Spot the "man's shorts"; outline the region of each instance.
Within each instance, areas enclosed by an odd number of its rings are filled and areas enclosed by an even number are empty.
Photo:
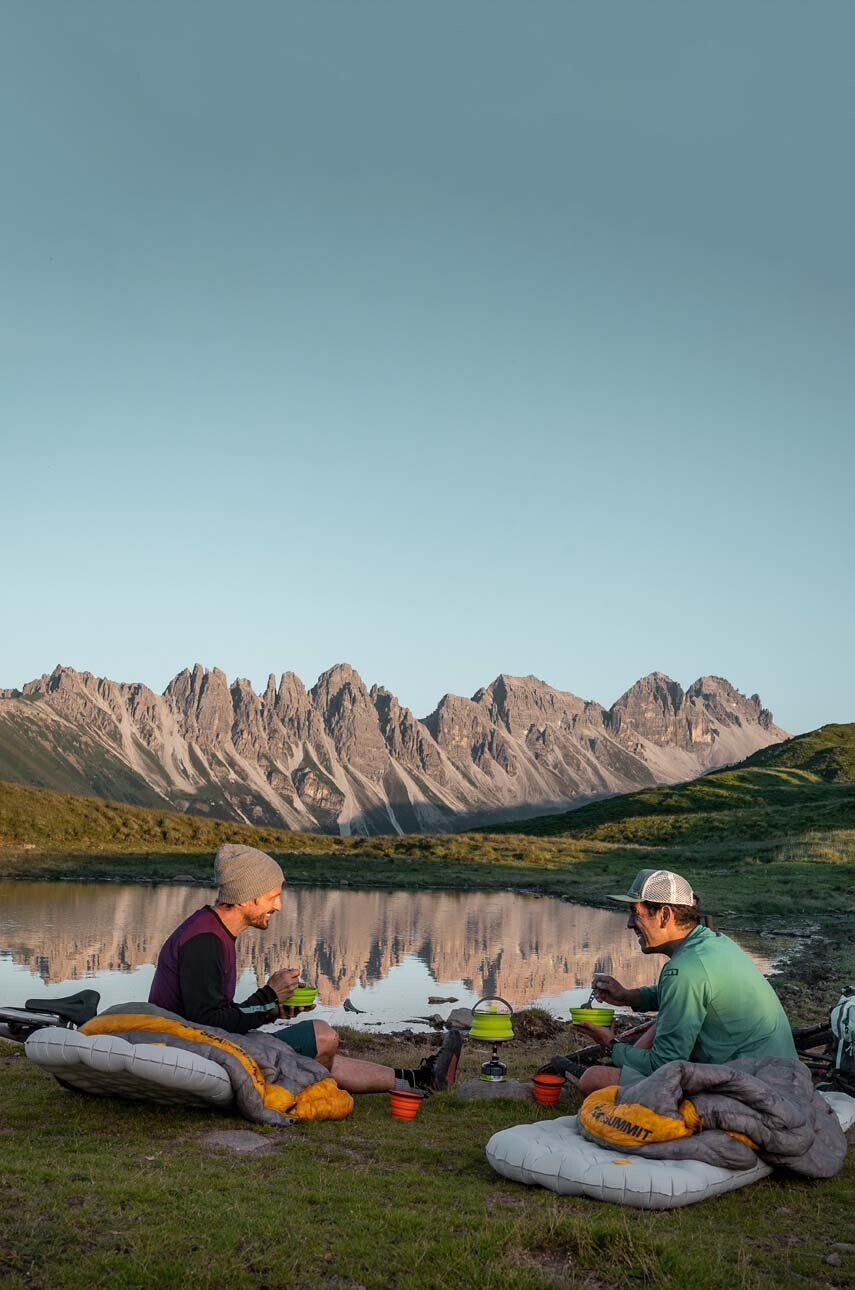
[[[297,1053],[312,1058],[317,1058],[317,1044],[313,1020],[302,1020],[279,1029],[268,1033],[292,1047]]]

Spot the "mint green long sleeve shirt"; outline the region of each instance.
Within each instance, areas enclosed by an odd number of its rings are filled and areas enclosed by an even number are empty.
[[[653,1048],[646,1050],[615,1042],[612,1056],[616,1065],[630,1067],[645,1076],[673,1059],[721,1063],[740,1057],[780,1056],[797,1058],[791,1028],[774,990],[747,954],[729,938],[700,924],[683,940],[662,969],[657,986],[641,988],[641,1011],[659,1011]]]

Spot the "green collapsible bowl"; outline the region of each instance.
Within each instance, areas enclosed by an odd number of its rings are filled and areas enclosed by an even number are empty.
[[[288,997],[282,1000],[283,1005],[290,1007],[309,1007],[314,1004],[318,992],[316,987],[306,986],[300,985]]]
[[[613,1020],[614,1008],[580,1008],[570,1008],[570,1017],[572,1022],[583,1022],[595,1025],[609,1026]]]

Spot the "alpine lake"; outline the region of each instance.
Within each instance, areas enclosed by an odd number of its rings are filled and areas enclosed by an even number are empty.
[[[304,981],[318,986],[317,1018],[375,1032],[427,1028],[430,1016],[489,997],[503,997],[515,1008],[537,1006],[566,1021],[569,1008],[586,1000],[593,972],[607,972],[632,987],[655,982],[662,959],[642,955],[621,911],[593,908],[549,897],[505,891],[357,890],[306,886],[285,888],[282,912],[274,915],[266,931],[249,929],[238,938],[238,1000],[247,997],[279,967],[299,967]],[[60,881],[1,881],[0,886],[0,1004],[19,1007],[30,997],[62,997],[87,987],[101,992],[101,1007],[147,999],[158,951],[171,932],[198,907],[214,900],[214,890],[194,885]],[[749,943],[744,944],[763,972],[771,971],[774,961]]]

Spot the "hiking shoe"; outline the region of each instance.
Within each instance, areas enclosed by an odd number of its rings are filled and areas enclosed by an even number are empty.
[[[462,1048],[462,1038],[459,1031],[448,1031],[438,1052],[422,1060],[415,1073],[416,1087],[428,1093],[447,1091],[454,1082]]]

